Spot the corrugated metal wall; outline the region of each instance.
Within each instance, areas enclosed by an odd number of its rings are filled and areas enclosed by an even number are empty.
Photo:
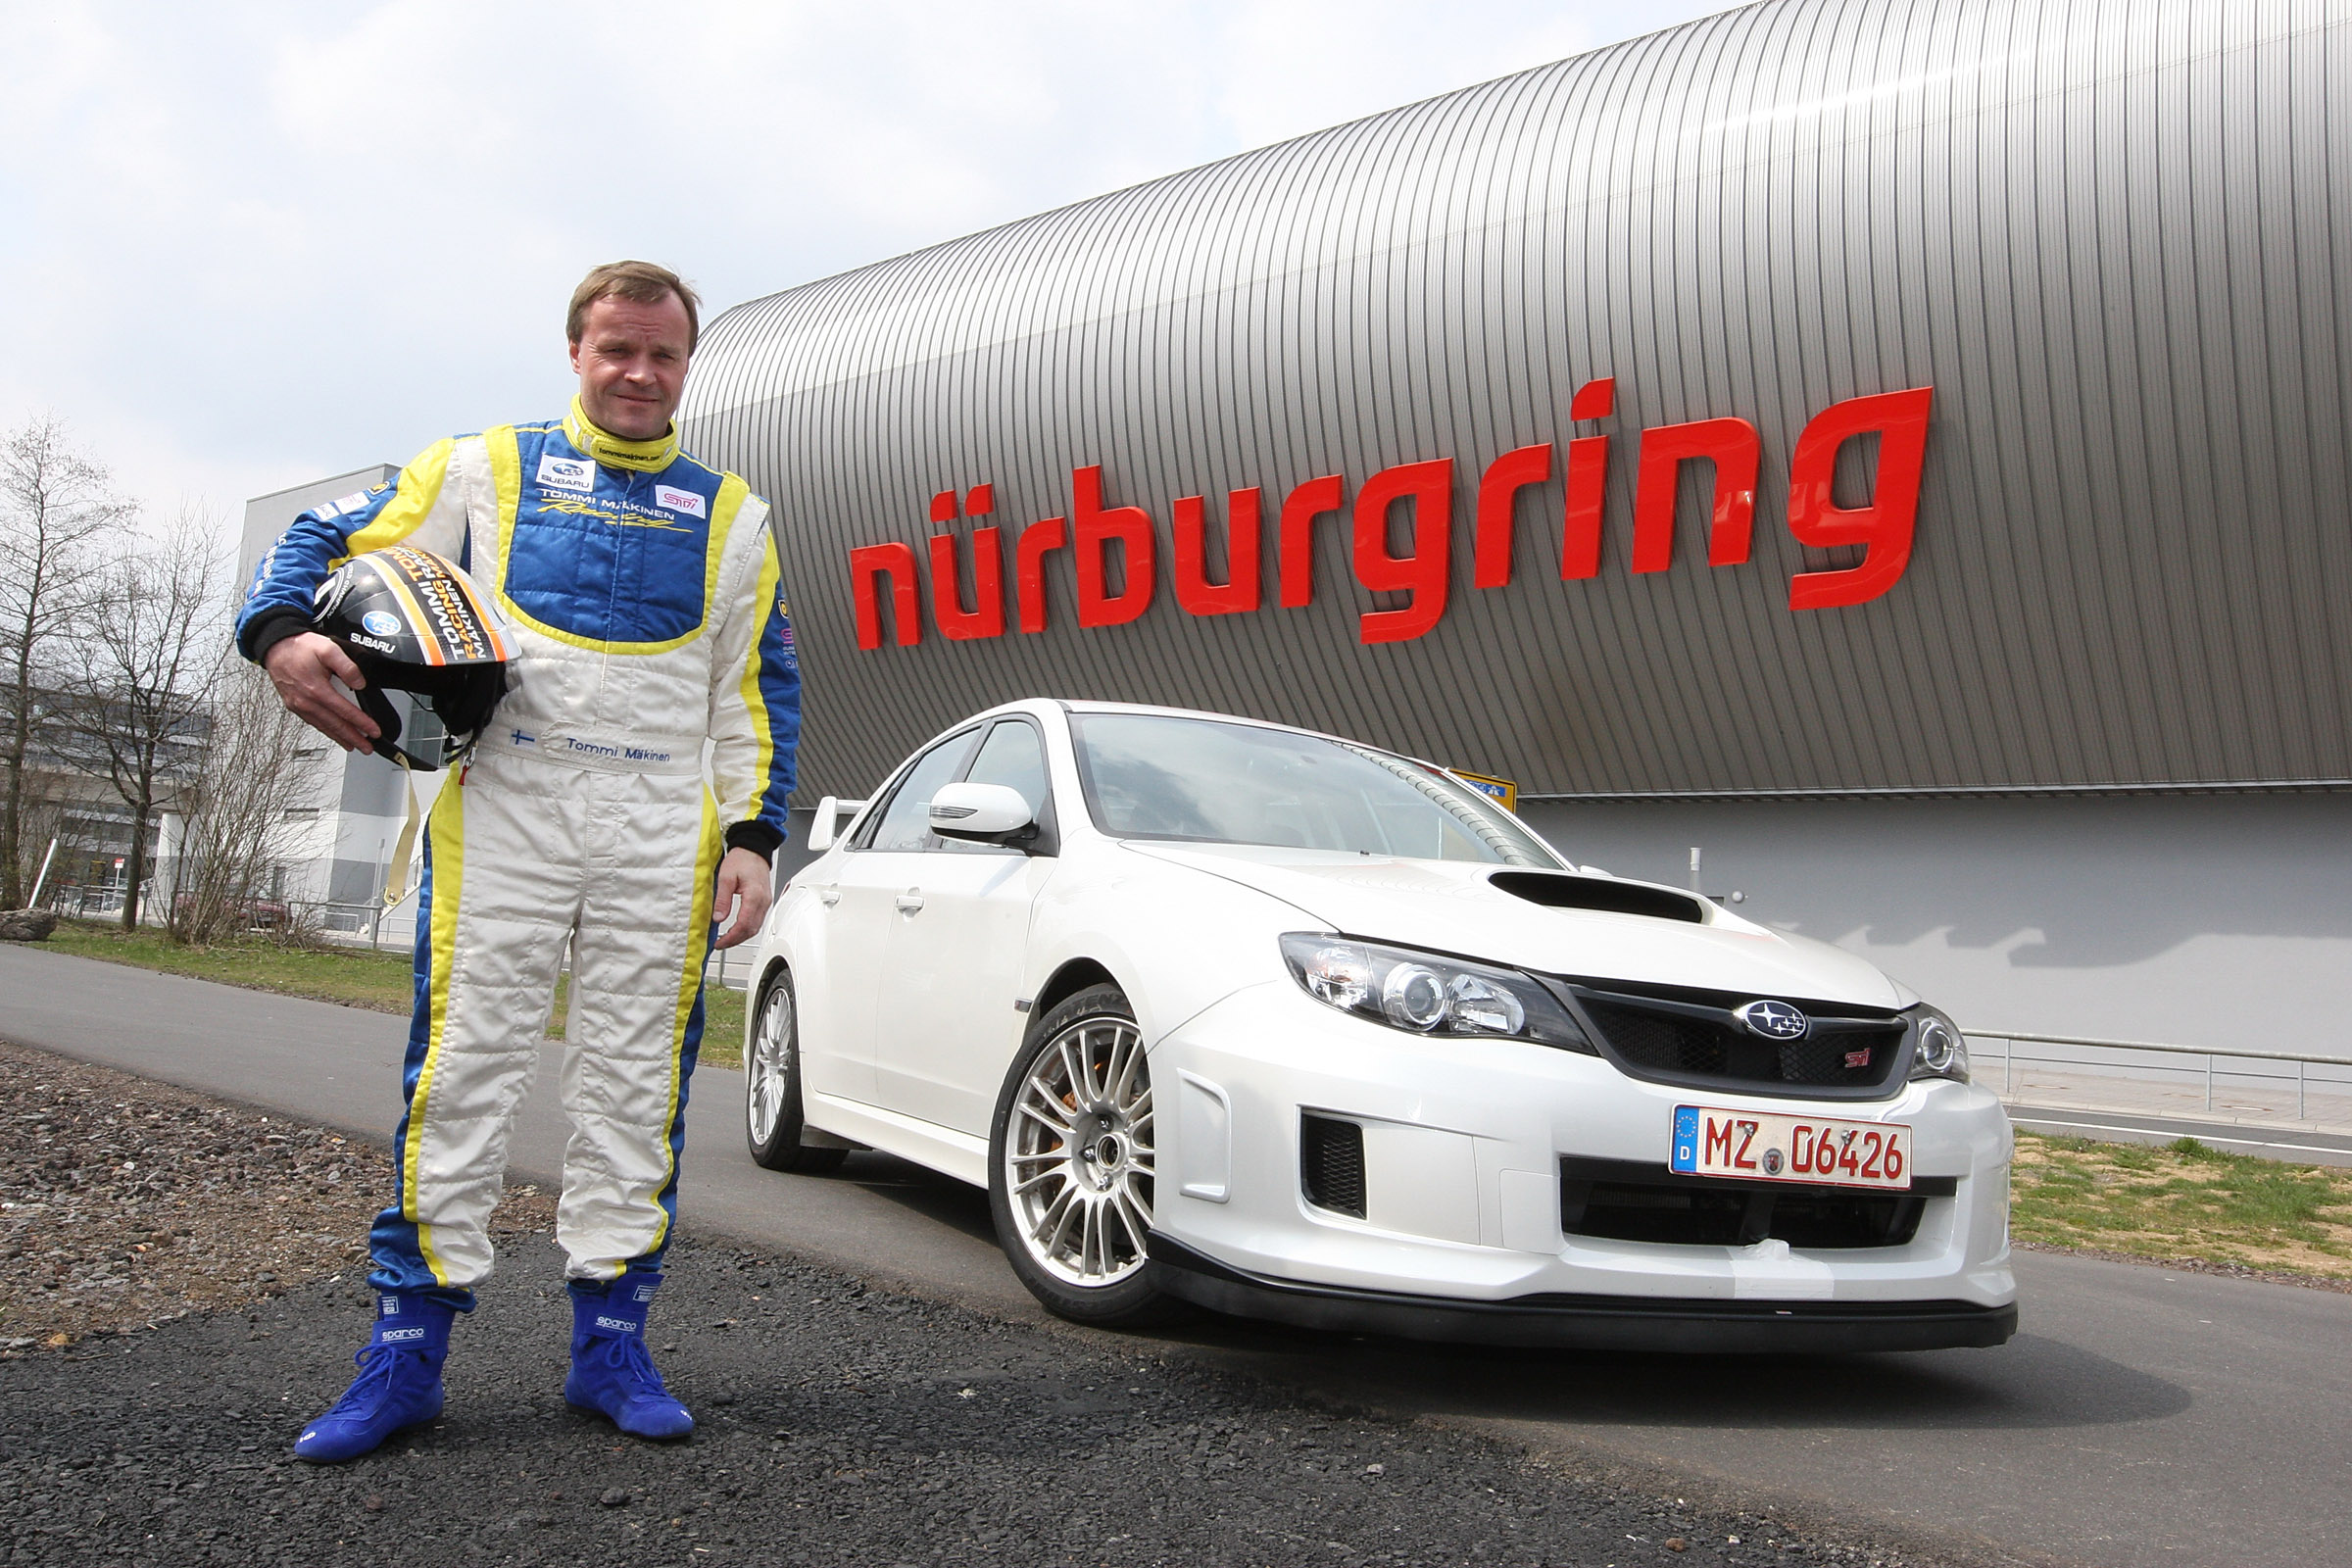
[[[1555,795],[2296,784],[2352,779],[2352,9],[2342,0],[1788,0],[1752,7],[1194,171],[743,305],[710,325],[688,391],[688,441],[773,499],[808,681],[804,795],[863,789],[915,741],[984,704],[1034,693],[1187,704],[1345,731]],[[856,648],[849,551],[896,539],[927,561],[932,494],[991,482],[1007,549],[1021,524],[1070,512],[1073,467],[1101,463],[1108,501],[1146,508],[1159,537],[1158,598],[1132,625],[1079,628],[1068,551],[1051,557],[1051,627],[1039,635]],[[1789,453],[1806,420],[1839,399],[1924,385],[1936,394],[1910,569],[1887,595],[1852,609],[1789,611],[1790,575],[1855,560],[1798,548],[1788,531]],[[1428,636],[1364,647],[1345,520],[1321,520],[1314,605],[1275,608],[1275,509],[1298,483],[1439,457],[1455,461],[1451,603]],[[1629,571],[1638,431],[1721,415],[1752,420],[1764,449],[1750,562],[1706,565],[1704,467],[1688,467],[1673,568]],[[1507,588],[1471,586],[1471,523],[1480,470],[1508,449],[1601,432],[1613,437],[1602,569],[1588,581],[1559,580],[1561,469],[1522,503],[1517,573]],[[1185,614],[1166,582],[1172,498],[1263,487],[1265,609],[1210,618]],[[1572,426],[1569,396],[1592,377],[1616,377],[1614,416]],[[1838,484],[1848,504],[1871,482],[1854,445]]]

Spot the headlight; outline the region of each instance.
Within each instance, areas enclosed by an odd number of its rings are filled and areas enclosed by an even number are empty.
[[[1507,1037],[1592,1054],[1595,1050],[1568,1011],[1538,981],[1517,971],[1408,950],[1315,933],[1289,933],[1280,939],[1283,956],[1293,975],[1309,994],[1334,1007],[1412,1033],[1451,1037]]]
[[[1946,1078],[1964,1082],[1970,1081],[1970,1060],[1964,1036],[1958,1025],[1940,1010],[1922,1004],[1906,1012],[1912,1032],[1913,1052],[1910,1079]]]

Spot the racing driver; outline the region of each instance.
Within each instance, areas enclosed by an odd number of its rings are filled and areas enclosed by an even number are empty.
[[[502,1190],[507,1141],[534,1063],[567,945],[573,978],[561,1095],[571,1125],[558,1221],[575,1313],[565,1398],[645,1439],[681,1438],[694,1424],[649,1359],[643,1331],[672,1228],[688,1089],[702,1032],[705,958],[757,933],[771,899],[769,858],[782,841],[799,725],[799,672],[766,505],[739,479],[683,453],[672,420],[698,332],[697,296],[667,269],[629,261],[594,269],[571,297],[566,328],[579,390],[564,417],[436,442],[387,485],[304,513],[262,560],[236,628],[240,650],[266,667],[287,709],[349,751],[368,749],[378,727],[333,682],[364,684],[346,650],[309,628],[314,590],[342,559],[400,543],[439,555],[465,568],[508,624],[516,646],[507,692],[466,764],[441,787],[427,821],[395,1196],[370,1231],[376,1320],[355,1383],[298,1438],[296,1456],[322,1463],[351,1459],[440,1412],[448,1334],[494,1264],[485,1223]]]

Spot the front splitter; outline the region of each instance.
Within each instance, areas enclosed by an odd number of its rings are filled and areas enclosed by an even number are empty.
[[[1336,1332],[1375,1334],[1414,1340],[1518,1347],[1704,1353],[1836,1353],[1993,1347],[2008,1341],[2017,1330],[2017,1304],[1990,1307],[1951,1300],[1890,1302],[1689,1299],[1546,1294],[1487,1301],[1348,1289],[1258,1276],[1231,1268],[1155,1230],[1146,1240],[1155,1286],[1170,1295],[1227,1314]]]

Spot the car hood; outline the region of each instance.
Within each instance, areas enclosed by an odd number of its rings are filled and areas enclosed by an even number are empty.
[[[1484,863],[1379,858],[1342,852],[1129,840],[1127,850],[1282,899],[1336,931],[1549,973],[1891,1007],[1915,1001],[1866,960],[1833,946],[1762,927],[1701,900],[1705,922],[1535,903],[1494,884],[1496,873],[1560,880],[1554,891],[1573,901],[1591,894],[1600,901],[1668,895],[1661,904],[1690,907],[1692,896],[1680,890],[1602,875],[1529,871]]]

